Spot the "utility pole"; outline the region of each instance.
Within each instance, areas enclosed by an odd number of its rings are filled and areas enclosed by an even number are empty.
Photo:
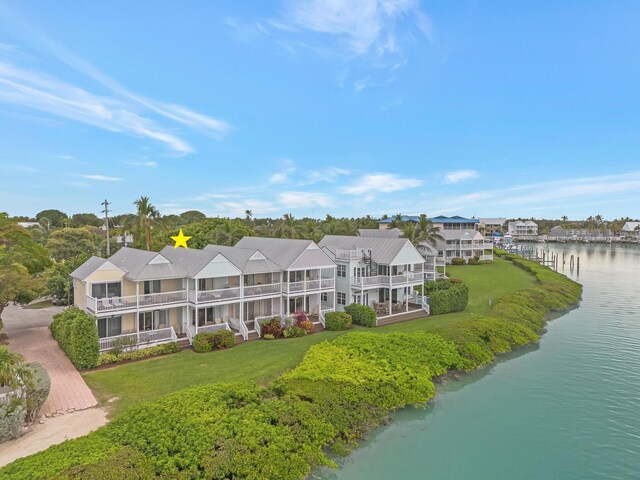
[[[110,256],[110,243],[109,222],[108,212],[109,213],[108,207],[109,203],[106,198],[105,200],[100,204],[104,206],[104,210],[101,211],[105,214],[106,237],[106,252],[107,256]]]

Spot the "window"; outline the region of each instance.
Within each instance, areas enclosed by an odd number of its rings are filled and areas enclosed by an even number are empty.
[[[340,305],[346,305],[346,294],[341,292],[337,292],[337,304]]]
[[[321,301],[324,302],[328,302],[328,292],[322,292],[321,295]]]
[[[139,313],[139,330],[142,331],[155,330],[169,327],[169,314],[168,310],[155,310],[157,311]]]
[[[144,294],[159,293],[161,292],[161,285],[160,280],[154,280],[152,281],[144,281]]]
[[[99,337],[102,338],[120,335],[122,333],[121,324],[121,316],[116,317],[100,318],[98,320],[98,327]]]
[[[346,277],[346,265],[342,265],[338,264],[337,267],[337,276],[340,277]]]
[[[92,297],[97,298],[104,298],[121,297],[121,282],[109,282],[107,283],[98,283],[92,284]]]

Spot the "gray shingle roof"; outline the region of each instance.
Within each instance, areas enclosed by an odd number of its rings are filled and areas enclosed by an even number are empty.
[[[78,279],[83,281],[94,272],[108,260],[95,256],[93,256],[90,258],[71,273],[70,276],[73,278]]]
[[[285,270],[292,268],[298,269],[307,268],[316,268],[333,267],[335,264],[326,254],[317,248],[312,240],[289,239],[258,237],[243,237],[236,245],[235,247],[258,250],[262,253],[270,260]]]
[[[326,235],[319,243],[320,246],[327,249],[335,254],[336,249],[351,250],[371,250],[372,260],[376,263],[384,265],[390,265],[404,247],[412,244],[408,239],[402,238],[359,237],[353,236],[348,236]],[[415,252],[419,256],[419,252]]]

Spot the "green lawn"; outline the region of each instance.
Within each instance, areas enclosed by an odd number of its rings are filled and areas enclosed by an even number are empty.
[[[137,403],[151,400],[168,393],[195,385],[212,382],[250,381],[265,383],[298,364],[309,347],[316,343],[334,338],[346,332],[323,332],[300,338],[271,341],[256,341],[242,344],[228,350],[202,354],[197,354],[189,350],[167,356],[84,374],[85,380],[101,403],[109,406],[112,415],[117,415],[127,407]],[[470,291],[470,302],[465,312],[430,317],[382,327],[371,330],[381,333],[439,329],[456,322],[470,313],[486,314],[490,311],[489,300],[496,301],[502,294],[530,287],[536,282],[533,277],[505,260],[497,259],[490,265],[448,267],[447,274],[464,280]]]

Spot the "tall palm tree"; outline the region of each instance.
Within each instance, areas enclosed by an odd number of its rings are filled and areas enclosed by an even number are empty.
[[[561,219],[563,223],[563,229],[567,229],[568,216],[565,215],[561,217]]]
[[[421,226],[419,232],[416,236],[417,244],[424,242],[434,247],[436,246],[439,240],[444,240],[444,238],[439,232],[439,228],[434,226],[431,220],[427,218]]]
[[[297,223],[292,214],[288,213],[288,214],[283,215],[283,219],[279,223],[275,233],[277,237],[282,238],[290,238],[288,239],[300,238],[300,234],[297,228]]]
[[[225,219],[221,226],[216,229],[215,234],[215,239],[216,243],[221,245],[232,246],[236,244],[245,234],[245,229],[240,227],[238,224],[227,219]]]
[[[151,231],[153,225],[160,216],[158,209],[149,202],[149,198],[145,196],[142,196],[133,202],[137,208],[138,232],[144,232],[146,249],[150,250],[152,239]]]

